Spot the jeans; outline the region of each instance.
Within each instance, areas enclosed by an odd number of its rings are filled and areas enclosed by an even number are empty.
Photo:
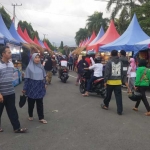
[[[87,88],[88,93],[89,92],[91,88],[93,82],[99,78],[101,77],[98,77],[92,76],[90,80],[88,81]]]
[[[39,99],[34,99],[28,98],[28,109],[29,117],[33,117],[33,111],[35,103],[36,101],[37,111],[39,119],[40,120],[44,119],[43,105],[43,98]]]
[[[116,101],[117,107],[117,111],[118,113],[122,113],[123,109],[122,100],[122,96],[121,85],[107,85],[106,90],[106,98],[104,99],[104,103],[106,107],[109,107],[110,100],[111,100],[112,93],[114,90]]]
[[[136,102],[135,107],[136,108],[138,108],[140,104],[141,100],[142,100],[148,112],[150,112],[150,106],[147,100],[146,95],[145,93],[147,88],[145,87],[138,87],[139,91],[142,95],[142,99]]]
[[[4,96],[3,95],[4,100],[3,103],[0,103],[0,126],[1,124],[1,118],[3,111],[5,105],[6,109],[6,110],[9,118],[14,130],[16,130],[20,129],[20,124],[18,115],[15,105],[15,94],[10,95]]]

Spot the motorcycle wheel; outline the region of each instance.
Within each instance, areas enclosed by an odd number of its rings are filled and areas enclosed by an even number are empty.
[[[86,90],[85,89],[85,84],[81,83],[79,87],[80,93],[83,94],[84,94]]]

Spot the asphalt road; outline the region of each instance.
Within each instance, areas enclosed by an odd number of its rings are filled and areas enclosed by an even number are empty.
[[[100,109],[100,105],[103,99],[93,94],[89,97],[82,97],[77,86],[75,86],[75,80],[76,74],[72,72],[70,74],[75,77],[70,77],[66,84],[60,82],[60,80],[55,76],[53,79],[52,83],[47,90],[47,94],[44,99],[45,114],[45,118],[48,122],[48,124],[44,125],[38,122],[36,110],[34,112],[34,121],[30,122],[28,121],[27,104],[21,109],[18,106],[19,96],[21,93],[22,85],[16,86],[16,103],[22,127],[28,127],[28,133],[24,134],[17,134],[13,133],[11,125],[5,110],[2,117],[2,126],[5,131],[2,133],[0,133],[0,150],[134,150],[150,150],[150,117],[144,116],[146,110],[142,102],[139,108],[139,112],[132,111],[132,107],[134,106],[134,102],[130,101],[127,97],[127,95],[124,91],[123,94],[124,112],[122,116],[118,116],[116,112],[116,105],[115,100],[113,95],[110,105],[110,109],[108,111]]]

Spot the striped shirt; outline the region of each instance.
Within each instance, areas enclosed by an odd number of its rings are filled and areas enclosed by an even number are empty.
[[[1,59],[0,64],[0,93],[4,96],[14,94],[15,91],[14,90],[13,83],[12,85],[13,81],[14,67],[14,66],[12,62],[4,63]]]

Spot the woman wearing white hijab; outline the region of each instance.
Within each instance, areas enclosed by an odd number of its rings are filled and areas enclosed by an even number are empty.
[[[27,95],[28,99],[28,105],[29,121],[32,121],[33,119],[33,112],[35,101],[36,103],[38,116],[41,123],[46,124],[47,122],[48,121],[44,120],[43,101],[43,97],[44,97],[46,93],[45,84],[45,80],[46,74],[44,69],[42,65],[41,66],[40,58],[38,54],[39,53],[34,53],[32,56],[25,72],[25,80],[24,84],[23,93]]]

